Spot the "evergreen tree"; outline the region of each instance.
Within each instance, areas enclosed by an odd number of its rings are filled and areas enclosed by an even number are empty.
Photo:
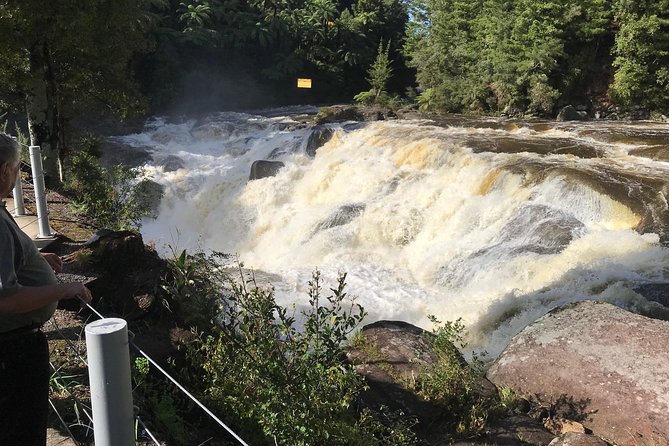
[[[368,76],[367,80],[372,88],[368,91],[360,93],[354,97],[355,100],[366,104],[376,104],[385,105],[389,99],[388,94],[386,90],[388,82],[392,75],[393,70],[389,56],[390,46],[390,41],[384,48],[382,40],[379,44],[376,58],[374,62],[370,67],[368,71]]]

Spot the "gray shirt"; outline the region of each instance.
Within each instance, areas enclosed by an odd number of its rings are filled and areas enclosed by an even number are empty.
[[[31,287],[48,285],[57,283],[56,277],[52,269],[36,248],[33,241],[21,230],[6,209],[4,202],[0,202],[0,300],[20,287],[25,286]],[[0,315],[0,333],[27,326],[42,325],[52,316],[58,304],[54,303],[41,308],[20,314],[8,314]]]

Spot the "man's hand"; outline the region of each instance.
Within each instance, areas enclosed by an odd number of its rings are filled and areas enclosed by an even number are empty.
[[[63,293],[61,299],[74,299],[81,298],[85,303],[90,304],[92,300],[92,296],[90,290],[81,283],[75,282],[71,283],[64,283],[59,285]]]
[[[53,253],[41,253],[44,258],[53,270],[57,274],[62,272],[62,269],[63,263],[60,257]]]

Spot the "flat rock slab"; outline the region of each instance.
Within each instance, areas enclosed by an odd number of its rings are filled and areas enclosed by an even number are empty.
[[[560,401],[570,406],[570,418],[580,422],[596,435],[616,444],[650,444],[660,446],[669,444],[669,323],[634,314],[605,302],[584,301],[556,309],[533,323],[516,336],[488,371],[488,378],[498,386],[507,386],[524,395],[535,396],[548,405]]]

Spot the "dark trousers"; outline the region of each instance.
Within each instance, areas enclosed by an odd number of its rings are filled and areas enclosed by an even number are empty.
[[[46,429],[48,413],[48,398],[50,371],[49,366],[49,356],[47,340],[42,332],[38,332],[7,340],[0,340],[0,446],[44,446],[46,442]]]

